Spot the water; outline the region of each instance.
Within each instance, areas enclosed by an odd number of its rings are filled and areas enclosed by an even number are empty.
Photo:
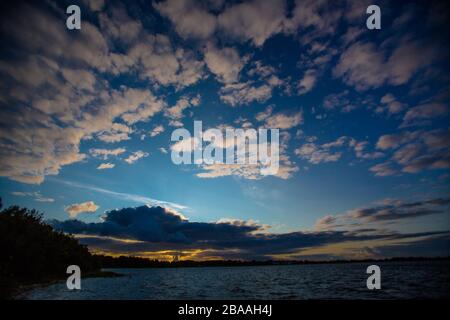
[[[34,289],[22,295],[22,299],[401,299],[424,298],[450,298],[450,262],[434,261],[423,262],[392,262],[378,263],[381,269],[381,290],[368,290],[366,286],[367,275],[366,270],[369,263],[309,265],[239,267],[214,267],[159,269],[106,269],[125,275],[117,278],[94,278],[82,279],[82,289],[69,291],[64,282]]]

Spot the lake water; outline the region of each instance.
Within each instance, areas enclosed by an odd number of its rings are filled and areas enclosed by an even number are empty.
[[[381,269],[381,290],[368,290],[366,286],[367,275],[366,270],[368,263],[276,266],[235,267],[168,268],[164,269],[107,269],[124,275],[123,277],[109,278],[92,278],[82,279],[81,290],[68,291],[64,281],[45,287],[37,288],[22,295],[23,299],[391,299],[436,298],[450,297],[450,261],[429,261],[427,262],[392,262],[378,263]]]

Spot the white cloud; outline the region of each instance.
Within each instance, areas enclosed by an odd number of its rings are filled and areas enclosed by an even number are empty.
[[[89,151],[92,156],[100,158],[104,160],[108,159],[111,156],[117,156],[126,152],[126,149],[124,148],[108,149],[99,149],[93,148],[89,150]]]
[[[83,27],[78,33],[69,33],[64,28],[60,28],[60,19],[50,11],[45,11],[38,7],[24,4],[16,11],[20,14],[10,16],[3,22],[10,36],[18,45],[19,57],[29,57],[22,60],[12,61],[0,60],[0,72],[2,77],[11,77],[16,80],[2,101],[9,101],[2,114],[0,133],[0,175],[20,182],[38,184],[43,182],[46,175],[57,175],[62,167],[85,159],[86,155],[80,152],[80,144],[89,139],[112,143],[130,139],[133,132],[131,125],[148,120],[166,107],[166,103],[147,89],[128,88],[122,85],[116,89],[110,87],[104,75],[113,76],[129,73],[156,86],[173,85],[178,89],[195,83],[204,76],[204,63],[197,58],[194,52],[173,46],[169,38],[162,35],[149,35],[142,30],[139,22],[132,19],[121,8],[99,14],[100,27],[83,20]],[[115,52],[114,39],[122,41],[122,52]],[[101,2],[91,1],[93,11],[102,8]],[[194,98],[192,104],[199,102]]]
[[[380,107],[376,109],[377,114],[378,113],[382,112],[385,110],[390,114],[395,114],[399,113],[405,109],[406,105],[402,103],[399,102],[393,94],[388,93],[383,96],[380,101],[383,105],[383,107]]]
[[[104,0],[83,0],[89,7],[92,11],[101,11],[104,6]]]
[[[54,199],[49,197],[45,197],[39,192],[11,192],[11,194],[15,196],[26,197],[26,196],[33,197],[35,201],[40,202],[53,202],[56,200]]]
[[[220,96],[221,100],[232,106],[245,105],[255,101],[262,103],[268,100],[272,95],[272,89],[273,89],[270,85],[264,84],[257,87],[252,85],[248,82],[244,83],[229,84],[224,86],[220,91]]]
[[[427,103],[412,108],[408,110],[403,119],[403,123],[402,123],[401,127],[406,127],[415,125],[419,125],[425,123],[423,122],[428,120],[447,116],[450,112],[449,108],[445,104],[439,103]]]
[[[251,40],[255,46],[262,46],[266,40],[275,34],[281,31],[283,26],[283,21],[285,17],[285,6],[286,4],[284,0],[267,0],[263,1],[253,0],[231,6],[218,16],[218,26],[228,35],[238,39]]]
[[[210,39],[216,31],[220,31],[228,37],[244,41],[249,40],[256,46],[262,46],[266,40],[275,34],[282,31],[285,14],[286,4],[284,0],[270,0],[260,1],[254,0],[227,6],[222,12],[217,15],[211,13],[209,9],[216,7],[215,12],[220,6],[213,6],[210,1],[209,7],[200,1],[190,0],[168,0],[153,5],[161,14],[169,19],[174,26],[178,34],[183,38]]]
[[[389,57],[385,58],[386,55],[382,48],[378,48],[372,43],[365,43],[361,41],[355,43],[348,47],[341,55],[338,63],[333,70],[333,74],[338,77],[342,77],[345,83],[355,86],[359,90],[365,90],[371,88],[376,88],[387,83],[396,86],[404,84],[408,82],[416,72],[430,64],[434,59],[436,55],[435,50],[429,47],[423,47],[418,43],[403,39]]]
[[[117,192],[106,189],[100,188],[93,186],[75,183],[73,182],[61,180],[56,180],[59,182],[69,186],[88,190],[100,193],[114,197],[121,200],[130,201],[138,203],[141,203],[154,206],[157,205],[167,208],[168,207],[173,209],[180,210],[189,208],[180,204],[175,203],[151,198],[134,194],[124,193]]]
[[[212,35],[216,28],[216,17],[208,12],[202,5],[201,1],[191,0],[166,0],[168,1],[152,4],[161,14],[169,19],[175,27],[178,34],[185,38],[189,38],[206,39]]]
[[[239,74],[245,63],[243,59],[239,55],[236,49],[230,47],[218,48],[210,41],[205,48],[205,61],[210,71],[217,76],[218,80],[224,83],[228,84],[233,83],[238,81]]]
[[[276,74],[276,70],[273,66],[264,65],[260,60],[254,62],[252,68],[247,71],[249,78],[246,82],[242,82],[226,84],[220,89],[219,94],[222,101],[232,106],[247,105],[255,101],[261,103],[265,102],[272,97],[272,93],[275,88],[284,86],[286,90],[288,83],[285,81],[280,79]]]
[[[319,144],[315,143],[316,137],[306,137],[305,139],[307,142],[294,151],[296,155],[312,164],[316,164],[339,161],[343,153],[342,148],[348,148],[353,149],[354,152],[357,158],[362,159],[376,159],[384,156],[384,154],[376,151],[373,152],[367,151],[370,142],[364,141],[358,141],[352,137],[342,136],[335,140],[327,143]],[[336,148],[341,148],[340,150]]]
[[[69,205],[70,206],[65,207],[65,211],[69,214],[70,219],[74,219],[81,213],[85,213],[83,212],[90,213],[94,212],[100,207],[97,205],[92,201],[87,201],[87,202]]]
[[[398,173],[396,169],[394,169],[392,163],[390,162],[384,162],[386,163],[382,163],[372,166],[369,170],[375,174],[375,176],[385,177],[386,176],[390,176],[394,175]]]
[[[193,106],[197,106],[201,103],[201,98],[199,94],[198,95],[192,98],[190,98],[186,96],[181,97],[176,103],[175,105],[169,108],[165,109],[165,115],[174,121],[182,119],[184,117],[183,112],[187,109]]]
[[[378,140],[377,144],[377,148],[381,149],[383,150],[396,148],[403,144],[411,141],[415,139],[419,136],[420,132],[418,131],[413,132],[407,131],[396,134],[382,135]]]
[[[303,114],[302,112],[298,112],[293,114],[278,113],[268,116],[265,120],[265,127],[275,129],[289,129],[298,126],[298,125],[303,123]]]
[[[128,135],[134,131],[129,127],[125,125],[118,123],[113,123],[111,127],[107,130],[101,132],[97,134],[97,138],[102,141],[109,143],[113,143],[131,139]]]
[[[154,35],[147,35],[128,50],[127,56],[117,62],[118,68],[118,72],[124,72],[135,71],[143,79],[147,79],[162,85],[174,85],[179,88],[185,87],[197,83],[204,75],[203,69],[204,63],[198,59],[192,51],[185,50],[181,48],[174,48],[169,38],[165,35],[158,34]]]
[[[218,163],[210,165],[201,165],[202,171],[196,174],[197,177],[204,178],[215,178],[227,176],[235,176],[251,180],[258,180],[268,176],[266,175],[262,175],[260,170],[264,167],[260,164],[229,164]],[[291,161],[287,153],[288,145],[291,136],[286,132],[280,133],[279,152],[279,165],[278,172],[273,176],[283,179],[288,179],[292,177],[294,173],[299,170],[295,162]],[[234,140],[232,141],[225,141],[221,144],[218,144],[218,147],[224,147],[226,148],[234,145]],[[184,144],[178,148],[179,150],[184,147],[186,149],[191,145],[187,144]],[[186,143],[189,143],[195,147],[198,145],[192,140]],[[249,156],[248,151],[245,156]]]
[[[150,136],[153,137],[154,137],[164,132],[165,131],[164,126],[160,125],[158,125],[154,127],[150,132]]]
[[[107,13],[103,13],[99,14],[99,20],[101,27],[102,31],[110,38],[115,40],[119,40],[123,43],[128,44],[136,41],[140,34],[143,33],[143,27],[140,21],[130,18],[127,12],[125,7],[121,6],[117,6],[111,8]]]
[[[317,71],[313,69],[308,69],[305,73],[303,77],[299,82],[297,86],[298,90],[298,94],[301,95],[306,93],[310,91],[314,86],[316,82],[317,78]]]
[[[97,168],[98,170],[111,169],[115,167],[115,164],[111,163],[101,163]]]
[[[142,158],[148,157],[149,155],[149,153],[145,152],[139,150],[133,153],[127,158],[125,160],[128,164],[132,164],[136,162],[138,160]]]
[[[273,106],[268,106],[265,110],[256,114],[255,119],[258,121],[262,121],[266,119],[272,114],[273,110]]]
[[[321,37],[335,32],[337,23],[342,14],[341,9],[335,6],[330,6],[329,2],[321,0],[295,0],[295,6],[292,13],[292,17],[284,21],[284,28],[287,33],[296,33],[299,29],[304,30],[310,28],[311,30],[309,37],[312,38]]]
[[[314,143],[307,143],[298,148],[295,150],[295,154],[301,158],[313,164],[317,164],[329,162],[335,162],[339,160],[342,154],[341,152],[332,152],[328,148],[318,145]]]
[[[339,110],[344,113],[346,113],[356,109],[355,101],[353,99],[352,102],[351,102],[348,96],[350,91],[346,90],[339,93],[335,93],[328,95],[324,98],[323,104],[323,108],[327,110]]]
[[[378,141],[377,147],[384,150],[396,150],[389,161],[373,166],[370,170],[378,176],[386,176],[396,174],[400,172],[411,173],[417,173],[424,170],[437,169],[445,169],[450,168],[450,130],[436,130],[427,131],[406,131],[398,134],[386,135],[381,136]]]

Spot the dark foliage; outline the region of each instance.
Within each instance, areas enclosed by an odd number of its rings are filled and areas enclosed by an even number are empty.
[[[0,213],[0,296],[7,296],[11,289],[19,285],[66,277],[66,270],[69,265],[78,265],[84,272],[100,269],[98,262],[89,252],[86,246],[80,245],[75,238],[61,232],[56,231],[50,226],[43,222],[42,215],[35,210],[31,210],[15,206],[4,209]]]

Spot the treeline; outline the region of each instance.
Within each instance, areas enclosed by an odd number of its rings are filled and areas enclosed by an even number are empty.
[[[197,261],[191,260],[169,261],[162,261],[145,258],[128,256],[123,256],[115,257],[103,255],[95,255],[94,257],[98,259],[103,268],[165,268],[188,267],[203,267],[236,266],[251,266],[285,264],[295,264],[295,261],[282,261],[284,262],[270,260],[264,261],[260,261],[252,260],[254,261],[234,260],[217,260]]]
[[[55,230],[50,226],[43,222],[42,215],[35,210],[30,210],[13,206],[0,211],[0,297],[10,297],[12,291],[22,285],[58,279],[66,278],[66,268],[70,265],[78,265],[84,272],[97,270],[101,268],[99,261],[91,255],[86,246],[80,245],[74,237]]]
[[[406,261],[450,260],[450,257],[439,257],[435,258],[421,257],[405,257],[381,259],[343,260],[312,261],[310,260],[247,260],[218,260],[196,261],[191,260],[169,261],[165,261],[153,260],[145,258],[128,256],[122,256],[116,257],[101,255],[93,255],[98,260],[100,265],[104,268],[166,268],[189,267],[222,267],[253,266],[285,265],[328,264],[351,263],[367,263],[382,262],[397,261],[399,262]]]

